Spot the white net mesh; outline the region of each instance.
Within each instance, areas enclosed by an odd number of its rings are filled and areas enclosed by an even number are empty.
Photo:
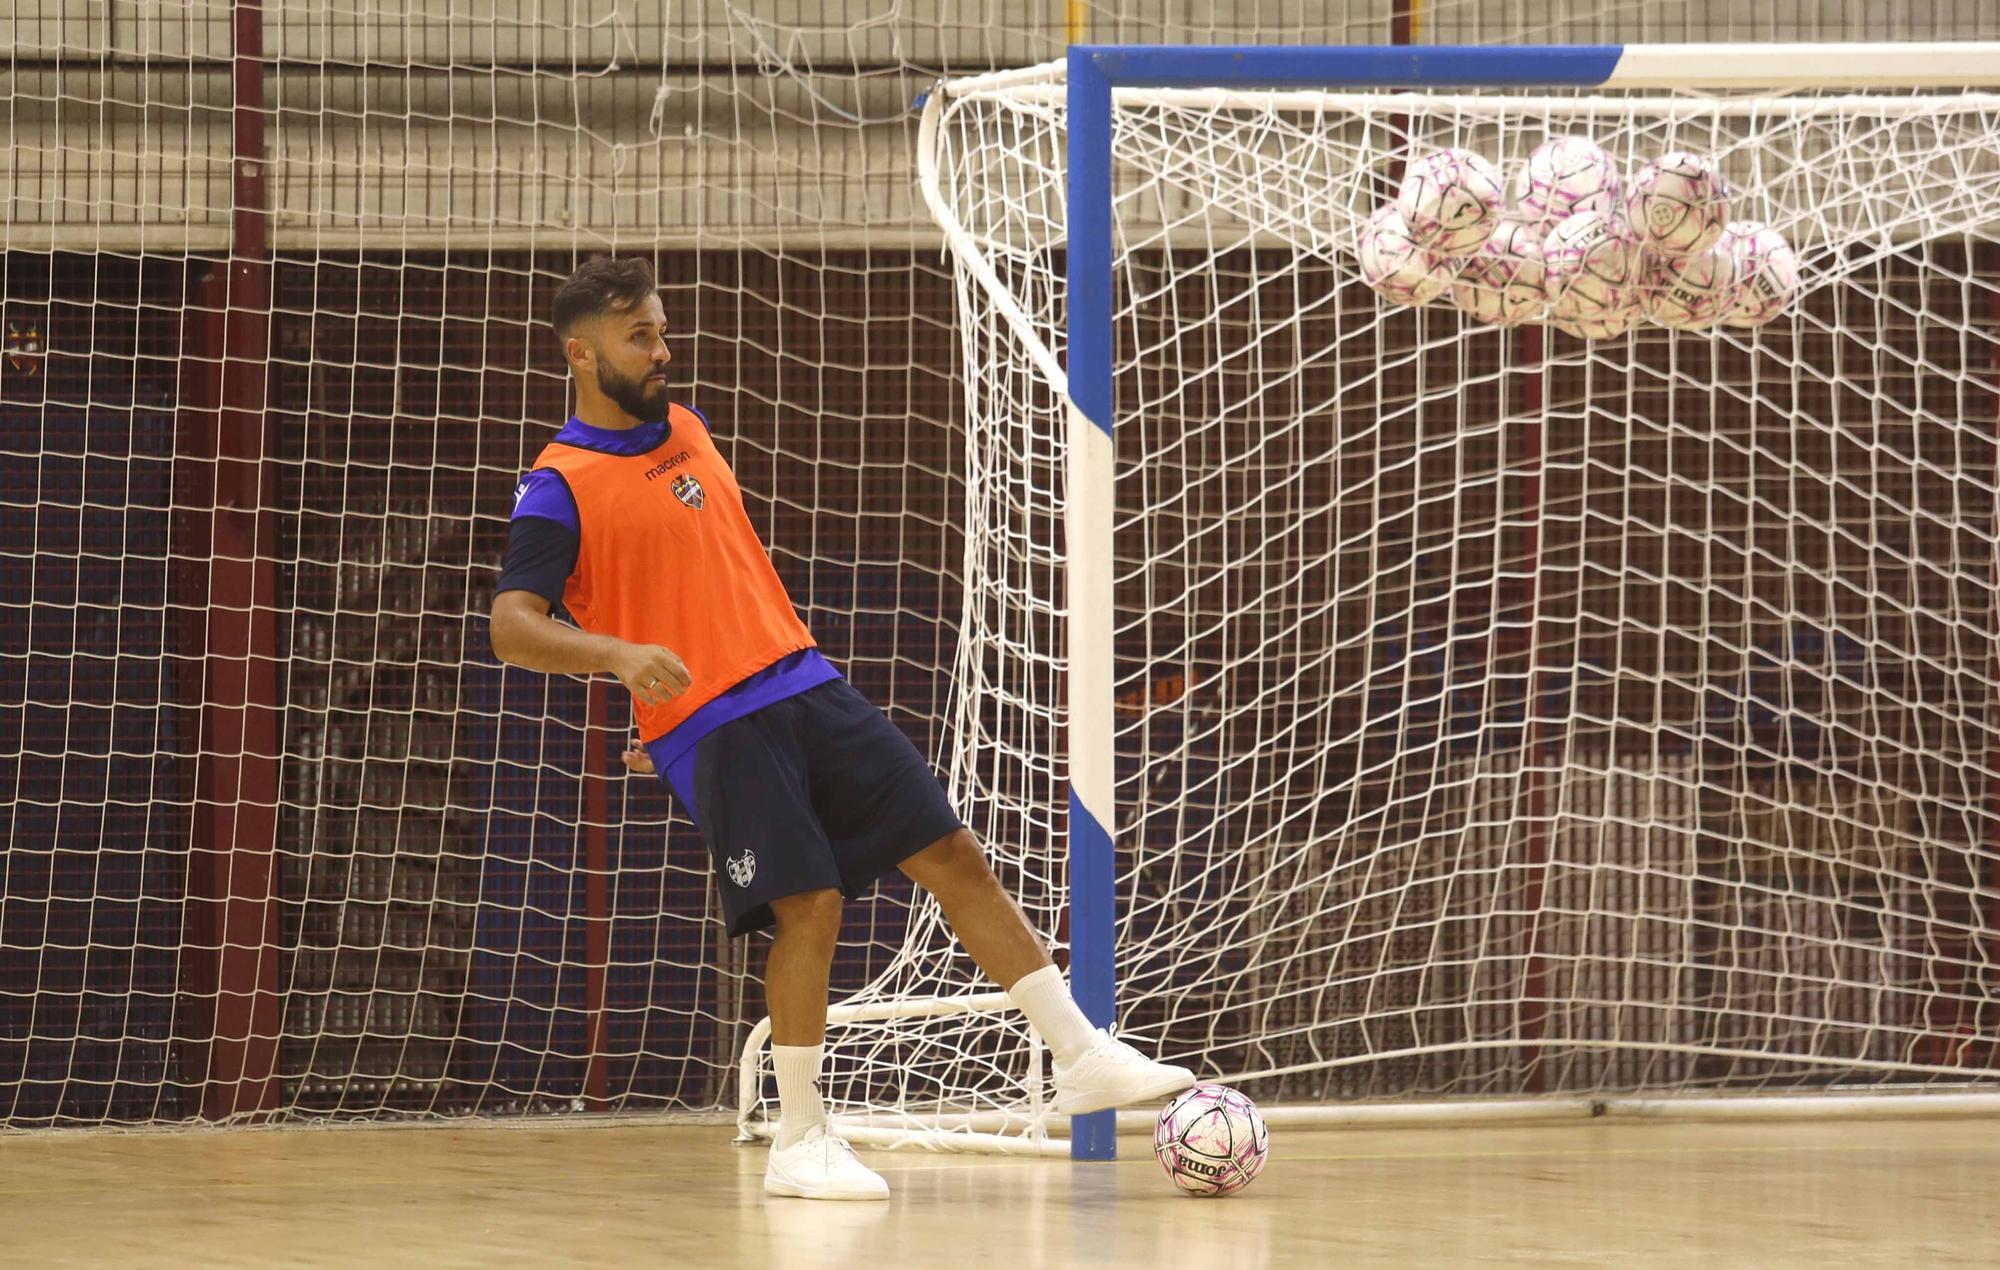
[[[48,4],[0,23],[0,135],[8,141],[0,314],[0,570],[8,581],[0,653],[0,1127],[631,1110],[712,1112],[728,1103],[741,1039],[761,1012],[756,950],[720,930],[705,850],[656,781],[612,779],[630,718],[622,692],[498,665],[485,627],[515,480],[566,415],[566,375],[547,325],[552,291],[584,253],[650,254],[674,322],[675,395],[703,408],[730,456],[779,568],[829,656],[922,745],[938,749],[956,593],[949,282],[917,214],[908,169],[913,83],[889,40],[868,58],[846,46],[852,12],[788,33],[786,50],[828,62],[824,75],[758,74],[751,33],[729,10],[603,5],[587,24],[566,4],[315,3]],[[932,14],[929,51],[979,67],[1060,45],[968,9],[964,26]],[[847,991],[898,941],[909,889],[891,886],[841,949],[834,982]]]
[[[625,724],[618,694],[496,666],[482,629],[514,477],[563,417],[562,368],[543,326],[550,290],[585,251],[654,252],[677,331],[675,388],[716,422],[780,569],[831,657],[929,751],[984,761],[974,808],[1027,890],[1036,918],[1059,930],[1047,806],[1057,767],[1047,653],[1060,645],[1047,520],[1013,546],[981,538],[981,631],[1003,624],[1034,657],[989,667],[990,637],[959,643],[961,520],[1000,526],[1059,491],[1058,468],[987,427],[973,438],[979,483],[966,492],[949,269],[913,190],[911,97],[936,77],[1047,60],[1067,41],[1246,43],[1995,38],[1997,19],[1978,2],[1676,7],[1598,0],[1194,6],[1150,0],[1036,7],[985,0],[840,0],[822,5],[458,3],[453,0],[163,0],[139,5],[40,0],[0,20],[0,129],[9,156],[0,224],[0,764],[0,1127],[509,1114],[589,1109],[713,1113],[734,1103],[736,1054],[762,1010],[757,948],[720,937],[700,843],[653,783],[609,780]],[[980,1024],[901,1028],[943,1046],[836,1045],[845,1102],[1028,1107],[1022,1039]],[[851,915],[834,971],[841,995],[892,971],[869,999],[974,986],[961,964],[910,970],[945,945],[927,916],[905,957],[909,889],[894,884]],[[950,735],[955,657],[990,708]],[[1030,376],[988,379],[1030,419],[1048,400]],[[1583,383],[1546,387],[1580,411]],[[261,163],[235,149],[262,132]],[[1018,142],[1054,144],[1039,121]]]
[[[966,596],[953,769],[958,791],[1050,930],[1062,922],[1065,615],[1072,602],[1114,605],[1118,703],[1116,820],[1121,1026],[1163,1053],[1277,1101],[1958,1084],[2000,1077],[2000,697],[1994,369],[2000,357],[2000,98],[1982,95],[1616,96],[1120,92],[1114,113],[1117,499],[1114,595],[1063,594],[1064,401],[1049,370],[1064,357],[1064,140],[1060,82],[953,92],[935,139],[943,217],[954,224],[969,412]],[[1780,227],[1804,258],[1802,295],[1772,326],[1680,336],[1654,327],[1601,343],[1384,304],[1356,281],[1351,244],[1405,156],[1450,144],[1512,166],[1539,140],[1573,132],[1593,137],[1626,168],[1673,148],[1715,157],[1740,192],[1735,213]],[[919,927],[883,995],[947,995],[974,982],[935,923]],[[1019,1072],[914,1067],[907,1086],[963,1104],[1019,1104]],[[844,1041],[862,1076],[905,1051],[860,1025]],[[948,1045],[1001,1034],[952,1023]]]

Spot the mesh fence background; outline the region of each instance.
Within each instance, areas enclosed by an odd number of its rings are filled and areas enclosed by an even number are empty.
[[[787,583],[831,656],[928,749],[939,754],[957,635],[963,482],[950,278],[912,185],[913,96],[936,76],[1047,60],[1067,41],[1301,42],[1996,38],[2000,17],[1979,3],[1773,4],[1750,16],[1725,3],[1251,4],[1091,4],[1074,32],[1063,7],[880,0],[800,6],[504,3],[473,20],[441,0],[374,5],[314,0],[251,12],[213,1],[37,0],[0,19],[0,126],[8,141],[0,251],[0,798],[8,816],[0,875],[0,1125],[137,1124],[270,1113],[298,1119],[608,1107],[705,1111],[728,1101],[729,1062],[761,1003],[744,952],[718,939],[700,846],[654,785],[603,778],[626,724],[617,694],[498,667],[483,628],[513,480],[563,415],[560,361],[537,321],[581,252],[654,252],[678,330],[679,393],[716,421]],[[865,984],[901,944],[911,900],[893,885],[849,918],[835,989]],[[261,42],[261,96],[248,95],[231,52],[249,29]],[[216,855],[220,822],[270,845],[261,861]],[[250,485],[228,454],[247,432],[262,460]],[[232,139],[260,124],[264,161],[242,167]]]

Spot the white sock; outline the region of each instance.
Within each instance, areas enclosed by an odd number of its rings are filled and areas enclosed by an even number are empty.
[[[1097,1030],[1075,1004],[1060,970],[1053,964],[1023,976],[1008,992],[1008,996],[1039,1033],[1057,1062],[1067,1065],[1083,1054],[1096,1039]]]
[[[823,1044],[810,1046],[787,1046],[772,1044],[773,1064],[779,1091],[780,1123],[775,1145],[781,1148],[793,1145],[811,1129],[826,1123],[826,1113],[818,1086],[823,1054]]]

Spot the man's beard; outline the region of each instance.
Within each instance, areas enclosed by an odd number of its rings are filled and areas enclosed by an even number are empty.
[[[599,367],[597,374],[599,390],[630,416],[642,422],[662,422],[667,418],[668,400],[664,381],[625,377],[609,367]]]

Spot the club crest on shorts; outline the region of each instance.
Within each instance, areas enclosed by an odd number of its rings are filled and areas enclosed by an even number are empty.
[[[676,497],[691,509],[700,510],[704,503],[705,494],[702,485],[697,478],[689,474],[683,474],[674,478],[671,484],[671,490]]]
[[[740,888],[749,886],[754,877],[756,869],[756,860],[750,849],[746,848],[738,854],[728,859],[726,867],[731,881]]]

